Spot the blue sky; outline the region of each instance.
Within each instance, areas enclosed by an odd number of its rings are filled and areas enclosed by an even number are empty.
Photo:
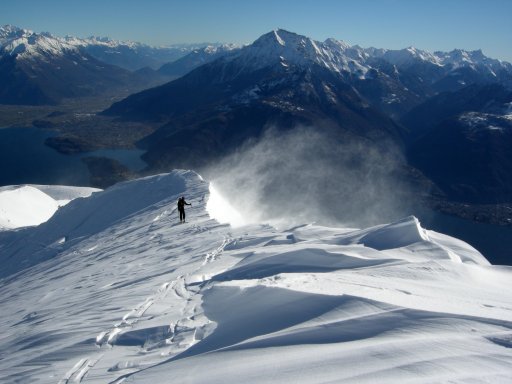
[[[332,37],[365,47],[371,46],[396,49],[412,46],[430,51],[460,48],[470,50],[481,48],[488,56],[512,62],[512,0],[270,0],[33,0],[0,0],[0,25],[11,24],[39,32],[47,31],[60,36],[68,34],[83,37],[92,35],[107,36],[117,39],[139,41],[155,45],[164,45],[173,43],[218,42],[250,43],[263,34],[273,29],[282,28],[319,40]]]

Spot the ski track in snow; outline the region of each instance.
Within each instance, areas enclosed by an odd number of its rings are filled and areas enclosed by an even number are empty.
[[[179,171],[128,183],[111,193],[112,200],[101,201],[102,212],[84,212],[84,217],[65,222],[67,212],[81,212],[76,204],[63,209],[59,219],[33,229],[0,235],[0,258],[12,251],[21,263],[0,280],[0,365],[0,382],[84,383],[237,382],[256,383],[279,382],[315,383],[319,382],[394,383],[398,380],[423,383],[437,382],[508,383],[512,374],[512,295],[508,289],[512,271],[509,267],[492,266],[475,250],[461,241],[421,228],[415,217],[361,231],[308,225],[281,229],[262,224],[235,229],[212,220],[205,209],[208,186],[192,172]],[[88,225],[102,215],[100,224],[108,220],[108,209],[115,209],[112,202],[131,192],[149,204],[120,215],[107,227]],[[188,222],[180,225],[174,203],[184,192],[193,205],[187,209]],[[26,256],[38,261],[23,264]]]

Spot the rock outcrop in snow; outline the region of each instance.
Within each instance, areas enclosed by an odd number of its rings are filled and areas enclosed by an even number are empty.
[[[0,233],[0,256],[3,267],[0,282],[1,319],[0,324],[0,370],[6,382],[119,383],[126,379],[136,383],[185,382],[201,383],[336,382],[378,383],[415,382],[507,382],[512,374],[512,296],[509,289],[511,268],[491,266],[480,253],[462,241],[422,228],[416,217],[409,217],[394,223],[358,230],[307,225],[278,229],[265,224],[233,228],[213,220],[207,212],[208,184],[193,172],[176,171],[123,183],[85,199],[76,199],[58,211],[48,222],[32,229]],[[184,194],[192,206],[187,208],[187,223],[179,224],[175,200]]]

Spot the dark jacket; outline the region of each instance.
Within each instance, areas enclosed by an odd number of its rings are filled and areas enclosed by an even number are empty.
[[[186,202],[184,198],[179,198],[177,203],[178,209],[179,210],[184,210],[184,206],[187,205],[191,205],[191,204]]]

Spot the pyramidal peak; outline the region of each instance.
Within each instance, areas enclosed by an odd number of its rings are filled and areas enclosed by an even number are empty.
[[[329,39],[324,42],[317,41],[305,36],[282,29],[277,29],[263,35],[252,44],[243,48],[232,60],[240,59],[246,68],[257,69],[273,66],[281,66],[287,68],[291,66],[298,68],[309,67],[314,64],[339,73],[343,72],[355,74],[359,77],[363,77],[369,68],[359,62],[364,59],[362,50],[354,48],[342,41],[334,39]]]
[[[310,38],[282,29],[275,29],[259,37],[252,45],[252,46],[265,48],[290,49],[296,48],[297,45],[301,45],[304,46],[307,42],[312,40]]]

